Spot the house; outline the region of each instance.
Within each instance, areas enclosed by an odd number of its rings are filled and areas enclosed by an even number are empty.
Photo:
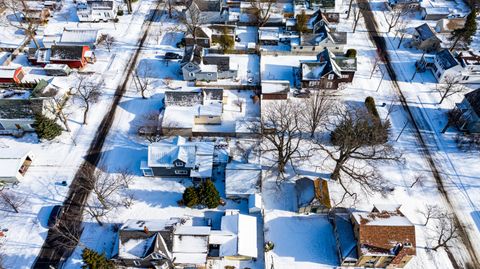
[[[77,15],[80,22],[101,22],[99,21],[107,22],[111,20],[116,20],[118,8],[115,0],[86,0],[88,1],[82,0],[84,1],[78,1],[77,6]]]
[[[148,162],[142,161],[140,168],[145,176],[172,177],[185,177],[205,179],[211,178],[214,159],[214,142],[190,141],[183,137],[177,136],[171,141],[166,140],[153,143],[148,146]]]
[[[203,99],[202,92],[198,89],[186,89],[188,90],[174,91],[165,91],[164,98],[164,103],[166,107],[173,106],[192,106],[203,103]]]
[[[305,177],[295,180],[295,189],[297,197],[297,212],[305,214],[306,213],[324,213],[328,212],[331,208],[330,195],[329,196],[328,183],[326,180],[318,178],[312,179]]]
[[[421,16],[423,20],[432,20],[437,21],[446,18],[449,14],[450,16],[450,11],[448,7],[433,7],[429,6],[427,7],[422,7],[421,10]]]
[[[261,85],[262,92],[261,96],[262,100],[284,100],[288,98],[288,95],[290,91],[290,81],[286,80],[262,80]]]
[[[432,52],[437,51],[441,49],[441,40],[439,39],[434,31],[428,24],[425,23],[417,27],[415,27],[415,31],[412,38],[411,45],[417,48],[418,49],[428,52]]]
[[[119,230],[118,235],[112,259],[117,265],[132,268],[158,268],[162,269],[185,268],[205,268],[207,260],[250,260],[258,257],[257,238],[257,218],[252,216],[240,214],[236,211],[228,211],[222,216],[219,230],[212,229],[212,221],[206,218],[194,217],[188,217],[152,220],[127,220]]]
[[[359,267],[374,267],[403,268],[416,254],[416,247],[415,226],[400,210],[400,205],[375,205],[371,212],[353,212],[351,218],[354,228],[353,230],[357,241],[357,246],[358,260],[354,266]]]
[[[450,33],[454,31],[455,30],[462,29],[464,26],[466,22],[466,18],[465,17],[462,17],[458,18],[446,18],[438,20],[435,27],[435,31],[439,33]]]
[[[190,46],[197,45],[201,47],[208,48],[210,48],[212,39],[212,34],[213,34],[211,29],[205,26],[201,26],[195,29],[195,38],[189,31],[186,35],[185,38],[185,42],[186,46]]]
[[[235,79],[237,78],[238,70],[238,66],[234,66],[232,65],[230,60],[230,56],[221,55],[215,54],[208,54],[203,57],[203,62],[204,66],[216,66],[217,78],[220,79]],[[197,78],[197,80],[204,80],[206,79],[201,79]]]
[[[331,30],[327,25],[323,25],[314,33],[304,34],[299,37],[301,38],[291,39],[291,51],[304,53],[315,54],[322,50],[327,49],[337,53],[343,53],[344,47],[347,43],[347,32],[339,32]]]
[[[279,45],[280,37],[280,29],[277,27],[260,27],[258,30],[258,41],[260,45],[265,46],[275,46]]]
[[[17,183],[21,181],[25,175],[33,160],[34,156],[30,151],[26,151],[17,149],[9,148],[2,148],[0,151],[0,186],[4,184]]]
[[[67,76],[71,73],[71,69],[65,64],[48,64],[44,66],[44,70],[47,75],[50,76]]]
[[[223,7],[223,1],[217,0],[192,0],[187,2],[187,6],[184,12],[186,21],[188,21],[199,16],[195,15],[189,15],[192,14],[200,14],[203,24],[224,24],[229,21],[229,16],[227,8]]]
[[[236,29],[235,25],[228,25],[222,24],[224,25],[213,24],[215,25],[210,25],[209,27],[212,32],[211,41],[213,43],[218,43],[220,42],[220,38],[223,36],[232,40],[235,40],[236,33]]]
[[[195,46],[186,46],[184,55],[180,63],[183,75],[184,80],[188,81],[192,81],[196,79],[195,74],[201,71],[200,66],[202,62],[203,50],[203,48],[199,46],[193,45]]]
[[[237,77],[238,69],[230,65],[230,56],[211,54],[203,56],[203,48],[196,45],[185,47],[185,52],[181,62],[181,67],[184,80],[189,81],[215,81],[219,79],[233,79]]]
[[[262,170],[261,165],[257,164],[247,163],[242,163],[237,161],[233,161],[228,163],[225,169],[225,194],[228,199],[248,199],[251,195],[259,192]]]
[[[25,1],[24,4],[25,4],[23,12],[24,18],[25,21],[38,23],[42,24],[48,22],[49,19],[51,15],[50,11],[43,3],[34,1]]]
[[[50,99],[42,97],[40,98],[19,99],[13,98],[0,98],[0,133],[9,134],[28,132],[34,132],[35,114],[46,114],[46,107]]]
[[[480,84],[480,54],[476,54],[475,52],[471,51],[463,51],[465,52],[460,52],[457,58],[463,69],[461,76],[460,83],[469,84]]]
[[[416,62],[416,67],[419,72],[423,72],[429,68],[439,83],[443,82],[446,76],[454,77],[456,76],[460,76],[463,71],[463,67],[461,65],[453,55],[448,49],[443,49],[438,52],[433,56],[425,56]]]
[[[55,64],[66,64],[70,68],[74,68],[78,69],[86,66],[88,62],[86,55],[90,49],[88,46],[60,45],[52,45],[51,49],[49,62]]]
[[[338,89],[339,84],[352,82],[356,69],[357,64],[356,62],[356,58],[351,58],[334,54],[327,49],[318,54],[316,61],[305,61],[300,63],[301,79],[301,88],[314,89]]]
[[[22,66],[16,66],[18,67],[10,66],[0,66],[0,84],[20,84],[25,75],[25,73]]]
[[[480,89],[478,89],[465,94],[464,98],[461,103],[456,104],[456,106],[462,113],[461,120],[462,118],[462,123],[458,128],[462,131],[473,133],[480,133]]]

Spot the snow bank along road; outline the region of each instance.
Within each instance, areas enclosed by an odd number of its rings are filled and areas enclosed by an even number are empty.
[[[147,18],[142,25],[142,32],[132,56],[123,75],[122,82],[117,88],[112,102],[109,111],[105,116],[99,126],[95,136],[90,145],[84,161],[76,173],[71,185],[66,199],[64,202],[64,213],[60,219],[55,229],[50,229],[40,252],[32,268],[48,268],[51,266],[55,268],[59,267],[67,259],[71,252],[75,247],[77,241],[80,237],[84,206],[92,187],[83,185],[85,173],[91,173],[100,160],[105,139],[111,127],[118,104],[126,90],[130,76],[136,65],[139,54],[148,35],[151,24],[159,14],[160,1],[153,1],[151,7],[150,18]]]
[[[401,104],[407,114],[409,120],[414,128],[415,133],[423,154],[436,181],[438,189],[444,198],[453,213],[455,214],[455,220],[459,228],[459,233],[462,240],[469,255],[470,261],[464,266],[475,268],[480,268],[480,263],[478,259],[472,243],[465,229],[461,224],[455,211],[451,203],[451,199],[445,190],[442,177],[437,167],[430,151],[419,128],[419,124],[425,119],[416,117],[410,108],[397,82],[397,76],[394,69],[391,64],[387,49],[385,38],[378,32],[378,26],[370,6],[367,0],[357,0],[358,3],[365,7],[361,9],[370,38],[377,47],[377,49],[382,57],[382,59],[386,64],[387,70],[394,86],[398,93]],[[447,253],[455,269],[460,267],[454,257],[447,248]]]

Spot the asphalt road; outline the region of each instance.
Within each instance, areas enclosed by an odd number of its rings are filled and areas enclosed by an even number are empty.
[[[88,150],[84,161],[77,171],[71,183],[67,197],[63,204],[64,206],[64,213],[54,229],[49,229],[46,239],[39,254],[36,259],[32,267],[40,269],[43,268],[61,268],[62,265],[68,258],[77,245],[77,240],[81,237],[84,207],[92,188],[83,184],[85,173],[91,173],[97,165],[101,158],[103,145],[112,125],[117,107],[126,91],[129,79],[136,65],[144,43],[148,36],[150,27],[152,23],[159,14],[160,1],[156,1],[152,8],[153,12],[150,12],[150,18],[146,19],[142,26],[143,33],[140,38],[136,50],[128,63],[126,71],[124,74],[123,81],[116,90],[114,96],[110,109],[101,122]]]

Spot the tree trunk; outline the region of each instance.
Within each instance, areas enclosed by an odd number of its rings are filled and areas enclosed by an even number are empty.
[[[348,19],[350,15],[351,10],[353,2],[353,0],[350,0],[349,5],[349,6],[346,19]]]
[[[89,108],[87,108],[89,107],[85,108],[83,118],[83,124],[86,125],[87,125],[87,116]]]
[[[403,33],[401,36],[397,49],[399,49],[401,45],[405,34]]]
[[[439,105],[442,104],[442,103],[446,97],[447,94],[445,94],[447,93],[443,94],[440,101],[439,100]]]
[[[147,99],[145,95],[145,90],[143,89],[142,88],[141,93],[142,99]]]
[[[460,34],[455,40],[450,49],[450,51],[452,51],[456,48],[455,47],[461,38]]]
[[[443,129],[441,131],[442,134],[445,133],[450,126],[450,122],[447,122],[447,123]]]

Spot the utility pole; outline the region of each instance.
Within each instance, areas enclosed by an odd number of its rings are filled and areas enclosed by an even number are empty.
[[[133,13],[132,12],[132,5],[131,1],[133,0],[125,0],[125,1],[127,5],[127,9],[129,14]]]

